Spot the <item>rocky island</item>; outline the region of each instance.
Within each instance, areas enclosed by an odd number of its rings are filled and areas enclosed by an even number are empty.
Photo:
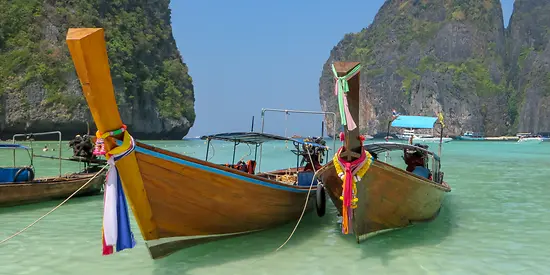
[[[331,51],[320,78],[320,101],[323,110],[337,112],[337,101],[333,94],[333,82],[330,64],[334,61],[359,61],[363,64],[360,93],[362,104],[360,110],[361,130],[372,135],[385,132],[393,107],[402,114],[435,116],[435,112],[444,111],[448,135],[458,135],[465,131],[474,131],[496,136],[521,132],[539,132],[550,131],[550,22],[550,0],[515,0],[513,13],[508,28],[504,27],[502,8],[499,0],[386,0],[370,26],[357,33],[347,34]],[[329,128],[332,121],[327,121]]]
[[[81,90],[65,41],[67,30],[71,27],[100,27],[105,29],[112,78],[122,119],[134,136],[141,139],[181,139],[188,131],[195,121],[193,84],[173,38],[170,17],[169,0],[147,1],[143,0],[52,1],[35,0],[15,1],[1,0],[0,21],[0,138],[8,138],[15,133],[61,130],[67,139],[87,131],[86,121],[94,131],[95,127]]]

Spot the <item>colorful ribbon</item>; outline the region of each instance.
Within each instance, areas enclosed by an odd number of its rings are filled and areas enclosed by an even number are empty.
[[[355,67],[345,76],[339,77],[333,63],[332,66],[332,70],[334,75],[335,81],[335,94],[338,98],[339,109],[341,118],[341,125],[347,125],[349,131],[354,130],[357,126],[354,121],[349,110],[348,102],[345,93],[349,92],[349,88],[348,81],[350,79],[354,76],[360,71],[361,65],[359,64]]]
[[[441,111],[439,114],[438,112],[438,117],[439,121],[444,129],[444,127],[445,127],[443,114]]]
[[[103,255],[108,255],[113,253],[115,247],[117,252],[125,249],[129,249],[134,247],[136,243],[130,225],[128,212],[128,208],[121,181],[120,176],[116,167],[116,162],[133,152],[135,148],[135,142],[132,136],[126,130],[125,125],[121,129],[103,134],[96,132],[96,137],[104,139],[110,136],[124,133],[123,144],[105,153],[109,167],[106,179],[104,193],[104,210],[102,234],[103,251]]]
[[[349,229],[352,225],[352,212],[357,206],[358,199],[357,196],[357,189],[356,184],[361,181],[362,178],[366,173],[374,160],[368,151],[363,150],[361,157],[353,161],[349,162],[340,157],[341,152],[346,148],[342,146],[334,156],[333,163],[338,174],[338,175],[343,181],[342,195],[339,199],[343,201],[342,208],[342,234],[349,234]]]

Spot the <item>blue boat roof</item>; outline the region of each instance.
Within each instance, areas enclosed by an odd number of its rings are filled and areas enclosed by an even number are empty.
[[[18,144],[0,144],[0,149],[23,149],[28,150],[29,148],[25,146]]]
[[[403,128],[427,129],[431,129],[433,128],[436,121],[437,121],[437,117],[415,116],[407,116],[399,115],[391,124],[392,127]]]
[[[301,144],[306,144],[311,145],[315,147],[323,147],[328,149],[329,147],[321,144],[304,140],[304,138],[289,138],[281,136],[271,134],[255,132],[233,132],[231,133],[225,133],[203,136],[200,138],[203,140],[211,139],[212,140],[218,140],[234,142],[252,144],[259,144],[270,141],[281,140],[279,141],[286,140],[294,142]]]

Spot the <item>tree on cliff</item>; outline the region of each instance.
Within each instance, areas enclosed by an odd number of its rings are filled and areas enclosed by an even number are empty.
[[[0,0],[0,90],[0,128],[2,132],[38,131],[60,129],[70,133],[82,131],[86,122],[91,120],[64,40],[68,27],[101,27],[105,30],[112,77],[122,117],[136,136],[181,138],[193,124],[195,119],[193,86],[191,78],[173,39],[170,18],[169,0],[138,1],[122,0],[61,1],[47,0],[20,0],[16,1]]]

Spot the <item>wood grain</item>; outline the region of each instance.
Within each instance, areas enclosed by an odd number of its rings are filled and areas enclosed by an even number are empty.
[[[227,236],[199,238],[203,236],[239,233],[262,230],[278,226],[291,221],[297,221],[305,204],[307,192],[293,192],[260,185],[252,182],[210,172],[205,169],[185,165],[147,154],[138,152],[137,156],[139,167],[145,186],[149,202],[157,224],[160,238],[193,236],[201,239],[190,239],[162,245],[149,247],[152,257],[157,258],[165,256],[179,249],[221,238],[227,238]],[[308,187],[294,187],[263,178],[257,175],[252,175],[228,168],[146,145],[140,144],[141,146],[201,165],[241,175],[250,178],[259,179],[266,183],[280,185],[306,191]],[[310,194],[307,210],[311,210],[315,202],[315,188]]]
[[[95,173],[91,174],[76,174],[66,178],[40,178],[36,179],[31,183],[18,183],[0,184],[0,207],[20,205],[56,199],[65,199],[93,177]],[[105,180],[105,172],[103,172],[95,178],[84,188],[79,191],[75,196],[80,196],[97,195],[101,193],[101,188]]]
[[[358,238],[364,238],[366,234],[388,229],[405,227],[415,222],[428,221],[436,217],[439,212],[445,193],[451,190],[446,183],[438,184],[403,170],[379,161],[375,161],[361,181],[357,183],[358,200],[358,206],[354,211],[353,221],[354,231]],[[323,183],[331,200],[341,214],[342,210],[342,202],[339,198],[342,193],[342,181],[337,175],[333,163],[329,162],[320,172],[320,179]]]
[[[119,129],[123,126],[115,97],[110,71],[103,29],[99,28],[70,28],[67,34],[66,41],[81,84],[83,92],[99,132],[103,133]],[[116,163],[122,182],[123,188],[143,236],[145,240],[156,239],[158,236],[153,215],[150,209],[135,155],[133,152]],[[117,146],[111,138],[105,141],[106,150],[110,150]]]

